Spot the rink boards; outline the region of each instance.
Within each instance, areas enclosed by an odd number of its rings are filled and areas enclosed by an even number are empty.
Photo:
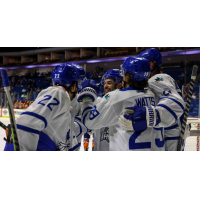
[[[0,108],[0,117],[7,118],[9,118],[9,113],[7,108]],[[15,118],[19,117],[22,112],[24,112],[24,110],[22,109],[14,109],[15,117]]]

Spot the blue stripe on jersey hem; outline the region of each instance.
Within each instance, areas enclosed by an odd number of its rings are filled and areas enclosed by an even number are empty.
[[[45,125],[44,129],[45,128],[47,127],[47,122],[45,118],[44,117],[33,112],[27,112],[29,111],[21,113],[21,115],[25,115],[24,114],[32,116],[37,118],[43,121]]]
[[[181,108],[182,108],[182,109],[184,113],[185,109],[181,103],[176,100],[172,98],[166,97],[162,97],[158,100],[166,98],[171,100],[178,104]]]
[[[178,118],[176,114],[167,106],[163,104],[160,104],[156,105],[164,108],[167,110],[174,116],[176,122],[178,119]]]
[[[178,123],[174,125],[166,128],[163,129],[165,130],[169,130],[179,127]]]
[[[92,109],[92,107],[86,107],[82,113],[82,117],[83,116],[84,112],[89,109]]]
[[[82,143],[79,143],[72,148],[67,151],[73,151],[82,145],[80,144]]]
[[[172,140],[179,140],[179,137],[167,137],[166,136],[165,141]]]
[[[82,128],[80,124],[76,121],[75,122],[79,125],[80,129],[80,132],[76,137],[80,136],[82,133]]]
[[[21,125],[17,124],[17,129],[24,130],[24,131],[34,133],[40,135],[40,131],[34,129]]]
[[[17,129],[18,129],[28,132],[36,134],[40,135],[39,136],[38,144],[37,149],[37,151],[55,151],[57,148],[55,144],[50,138],[49,136],[41,131],[36,130],[22,125],[17,124]]]

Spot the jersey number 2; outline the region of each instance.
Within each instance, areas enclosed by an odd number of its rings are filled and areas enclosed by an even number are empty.
[[[40,104],[44,106],[45,106],[45,104],[41,102],[48,100],[49,100],[53,97],[49,95],[45,95],[44,97],[47,97],[38,102],[38,104]],[[55,98],[52,99],[56,101],[56,103],[51,103],[47,104],[47,107],[52,111],[51,105],[55,105],[53,106],[58,105],[61,103]]]

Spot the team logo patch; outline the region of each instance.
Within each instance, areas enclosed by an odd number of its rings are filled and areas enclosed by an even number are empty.
[[[163,79],[158,77],[159,78],[154,79],[156,80],[154,81],[158,83],[159,81],[163,81]]]
[[[104,141],[104,140],[108,142],[109,144],[109,127],[105,127],[105,128],[103,132],[102,134],[101,132],[101,136],[100,141]]]
[[[105,98],[107,101],[110,97],[110,95],[108,93],[106,96],[105,94]]]

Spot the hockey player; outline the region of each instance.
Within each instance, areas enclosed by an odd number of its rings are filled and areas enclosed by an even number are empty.
[[[20,116],[16,121],[18,138],[20,146],[20,150],[39,151],[53,151],[60,150],[64,151],[69,150],[75,150],[78,146],[77,147],[76,139],[72,140],[74,137],[73,132],[79,132],[81,128],[85,133],[87,129],[84,126],[80,127],[80,125],[73,121],[72,115],[73,111],[71,103],[75,96],[82,82],[79,72],[75,64],[71,63],[66,64],[61,66],[57,66],[52,73],[52,77],[53,86],[41,91],[35,101]],[[9,144],[6,144],[5,150],[8,150]]]
[[[106,72],[102,78],[100,83],[104,88],[104,93],[102,97],[97,97],[97,103],[100,102],[103,96],[105,95],[109,92],[113,91],[117,89],[122,89],[122,77],[119,72],[119,69],[111,69]],[[113,135],[110,136],[109,133],[109,127],[104,127],[100,129],[93,131],[94,143],[94,151],[109,151],[109,143],[110,137],[113,137]]]
[[[165,127],[164,131],[165,139],[165,151],[176,151],[179,137],[180,133],[180,119],[184,112],[184,107],[185,105],[183,100],[181,91],[176,83],[173,78],[166,74],[160,74],[161,67],[162,63],[162,56],[157,49],[146,49],[137,56],[145,58],[149,61],[151,68],[151,77],[148,82],[149,88],[153,91],[156,96],[156,105],[155,109],[159,114],[161,120],[157,127],[157,128],[161,127]],[[142,109],[144,110],[140,109],[140,115],[145,117],[145,112],[146,108]],[[134,114],[133,116],[124,115],[126,119],[133,119]],[[140,121],[133,121],[134,125],[137,126],[137,122],[140,126]],[[126,123],[126,120],[121,120],[122,125]],[[128,122],[124,127],[129,125],[132,126],[132,123]],[[138,112],[137,108],[132,110],[134,110]],[[130,127],[127,129],[131,129]]]
[[[94,101],[96,100],[97,96],[96,92],[92,84],[89,84],[82,89],[79,95],[78,100],[83,102],[82,122],[90,129],[95,130],[99,129],[103,127],[109,127],[109,134],[114,134],[113,141],[110,141],[110,150],[120,150],[124,151],[135,150],[164,150],[164,139],[162,134],[162,130],[157,130],[155,134],[153,127],[159,122],[159,116],[156,115],[156,110],[152,107],[155,106],[155,101],[154,94],[148,90],[143,90],[148,86],[147,81],[149,77],[151,72],[149,63],[147,59],[143,58],[137,58],[129,57],[123,62],[121,73],[123,77],[124,89],[120,90],[116,90],[108,93],[104,96],[100,102],[94,105]],[[119,125],[118,120],[120,116],[124,111],[126,107],[135,106],[137,105],[139,107],[143,106],[147,106],[147,112],[149,117],[147,120],[148,124],[148,128],[143,131],[140,126],[135,127],[135,131],[126,131]]]
[[[77,100],[77,93],[76,95],[73,99],[71,103],[71,105],[73,112],[71,112],[71,116],[74,120],[79,126],[80,127],[80,131],[78,132],[74,132],[75,135],[77,140],[76,151],[80,150],[82,135],[87,131],[83,131],[81,127],[83,126],[81,122],[81,118],[79,116],[81,113],[81,109],[80,111],[81,107],[80,104]],[[82,81],[86,80],[86,74],[84,70],[80,65],[76,64],[73,65],[78,69],[80,76],[81,81],[84,82]],[[79,86],[79,90],[81,90],[81,86]],[[85,126],[84,129],[85,130],[86,130]]]

